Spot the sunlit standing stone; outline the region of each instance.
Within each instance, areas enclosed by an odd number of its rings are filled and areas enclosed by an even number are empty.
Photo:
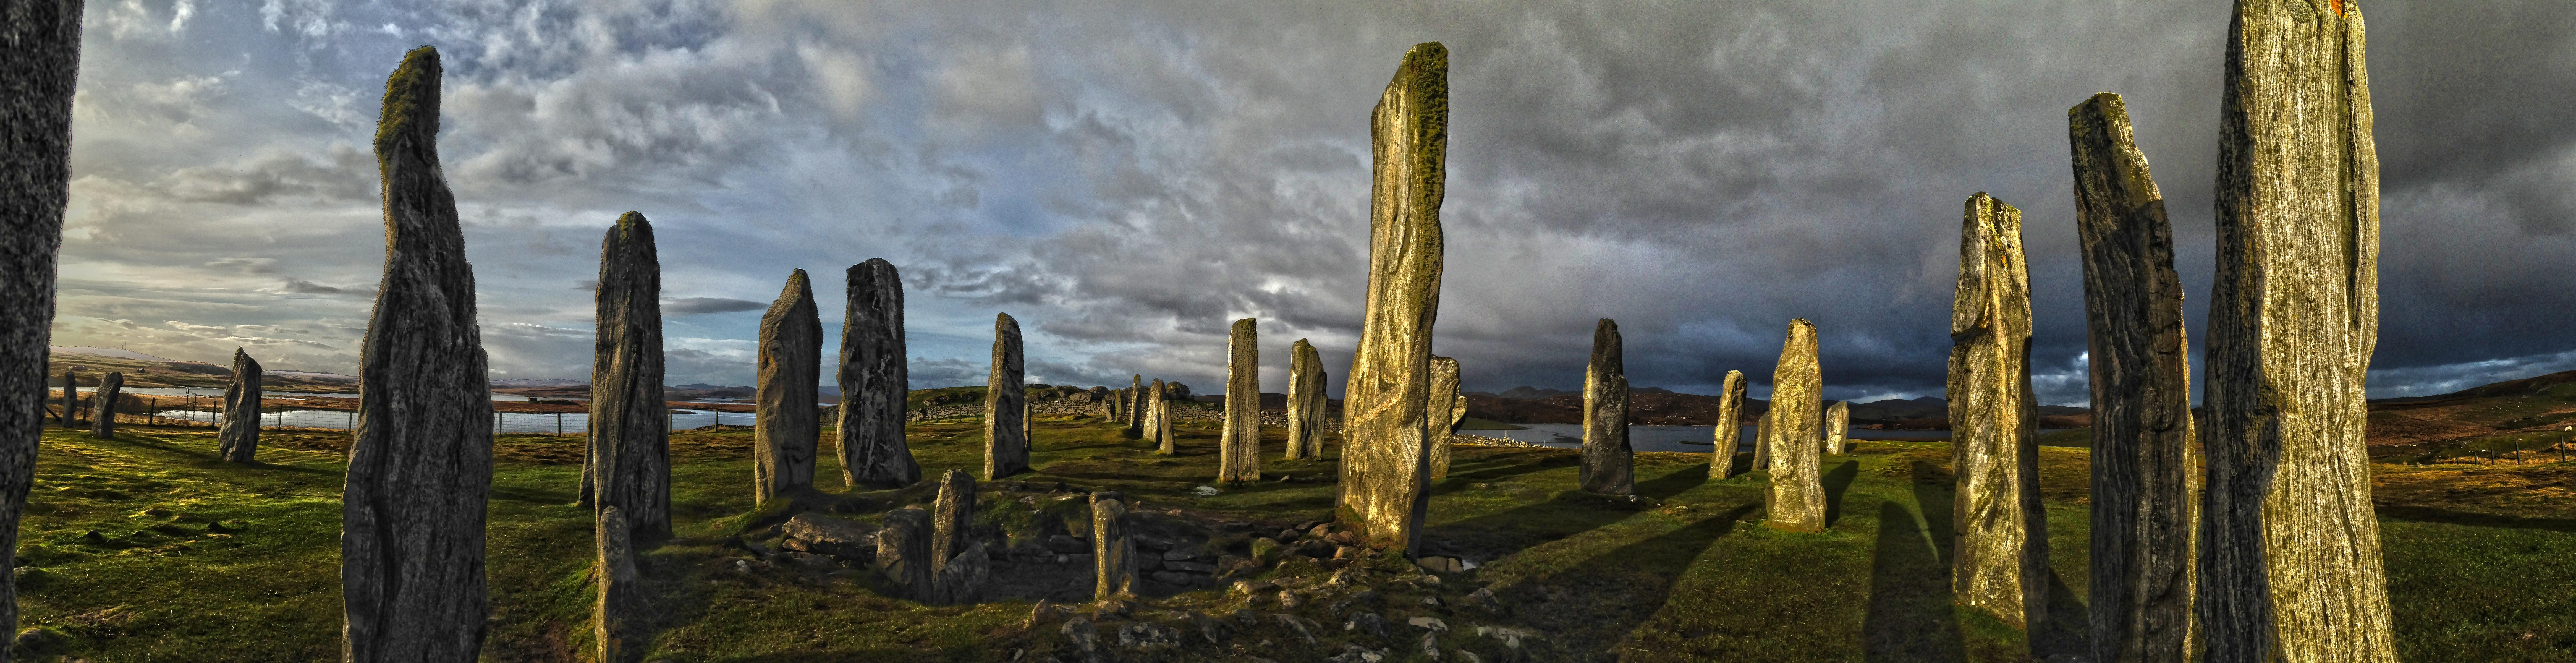
[[[1429,369],[1443,261],[1443,239],[1439,216],[1445,185],[1444,167],[1448,117],[1446,48],[1434,42],[1415,45],[1407,54],[1372,114],[1373,178],[1369,272],[1364,323],[1346,388],[1338,521],[1372,545],[1414,552],[1428,505]]]
[[[1737,370],[1730,370],[1724,379],[1721,391],[1719,408],[1713,434],[1713,450],[1710,478],[1724,478],[1734,475],[1737,471],[1735,464],[1742,438],[1742,409],[1747,387],[1744,374]]]
[[[1584,395],[1584,434],[1578,482],[1585,491],[1610,495],[1628,495],[1634,493],[1633,454],[1628,425],[1629,386],[1624,373],[1623,344],[1615,321],[1604,317],[1597,324],[1592,353],[1587,368]]]
[[[1433,356],[1431,367],[1434,374],[1427,405],[1431,422],[1431,441],[1428,447],[1431,479],[1446,478],[1451,455],[1450,439],[1455,430],[1459,413],[1454,403],[1460,398],[1460,370],[1458,362],[1454,358]]]
[[[1259,357],[1257,347],[1257,324],[1254,318],[1242,318],[1232,324],[1229,345],[1228,378],[1224,403],[1225,414],[1220,442],[1219,482],[1259,481],[1260,475],[1259,447],[1261,424],[1260,420]]]
[[[2020,211],[1981,192],[1969,199],[1963,219],[1960,266],[1951,330],[1954,346],[1949,362],[1947,387],[1955,480],[1953,592],[1959,602],[2018,627],[2035,628],[2043,621],[2049,584],[2044,512],[2038,491],[2037,448],[2033,427],[2036,405],[2030,385],[2029,361],[2031,322],[2028,278],[2021,240]]]
[[[1773,379],[1769,416],[1770,471],[1766,497],[1767,525],[1791,531],[1817,531],[1825,527],[1825,503],[1819,470],[1822,420],[1821,386],[1815,325],[1803,318],[1791,320]]]
[[[1321,458],[1322,438],[1326,428],[1328,403],[1325,390],[1325,376],[1319,354],[1306,339],[1300,339],[1293,344],[1287,407],[1288,417],[1288,437],[1285,454],[1286,459]]]

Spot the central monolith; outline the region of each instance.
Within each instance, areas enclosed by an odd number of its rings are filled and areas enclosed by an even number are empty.
[[[1633,454],[1628,425],[1629,387],[1624,371],[1622,340],[1614,319],[1603,318],[1598,321],[1592,351],[1585,375],[1583,437],[1578,483],[1587,492],[1610,495],[1628,495],[1634,492]]]
[[[379,164],[386,232],[384,270],[360,352],[360,399],[344,482],[341,572],[344,610],[343,660],[352,663],[477,660],[487,633],[486,521],[492,471],[493,419],[487,362],[477,326],[476,291],[459,220],[436,153],[442,71],[436,50],[422,46],[409,52],[387,81],[374,148]]]
[[[263,396],[261,383],[264,376],[262,366],[242,349],[237,348],[232,370],[232,376],[223,398],[224,415],[218,433],[219,457],[226,461],[245,464],[255,462],[260,433],[260,412]]]
[[[1443,262],[1443,236],[1439,216],[1445,185],[1444,164],[1447,133],[1447,50],[1436,41],[1411,48],[1372,113],[1373,178],[1369,274],[1363,328],[1346,385],[1338,521],[1373,545],[1414,551],[1428,504],[1428,370]]]
[[[904,436],[909,391],[902,282],[894,265],[880,258],[873,258],[845,270],[845,314],[837,377],[843,402],[838,410],[838,447],[845,484],[853,489],[902,487],[920,481],[921,470]]]
[[[1228,378],[1224,403],[1225,411],[1220,448],[1219,481],[1258,481],[1261,462],[1259,456],[1261,399],[1258,374],[1259,368],[1256,321],[1250,317],[1233,322],[1229,342]]]
[[[1737,472],[1735,462],[1742,439],[1742,411],[1747,386],[1744,374],[1737,370],[1729,370],[1723,381],[1713,434],[1713,448],[1710,478],[1722,479],[1732,476]]]
[[[1284,457],[1288,459],[1320,459],[1328,406],[1324,383],[1326,379],[1318,352],[1305,338],[1293,343],[1287,405],[1288,435]]]
[[[984,402],[984,430],[986,445],[983,472],[986,480],[994,480],[1022,472],[1028,468],[1029,452],[1026,430],[1025,372],[1020,329],[1015,319],[1005,313],[997,315],[987,390]]]
[[[1981,192],[1967,200],[1962,229],[1960,266],[1951,329],[1954,347],[1949,360],[1947,387],[1956,491],[1953,521],[1957,529],[1952,584],[1957,601],[2018,627],[2035,628],[2045,618],[2048,573],[2044,510],[2038,493],[2037,451],[2032,424],[2036,409],[2029,369],[2031,322],[2028,278],[2021,240],[2020,211]]]
[[[31,487],[45,415],[50,338],[57,302],[58,253],[68,196],[70,143],[83,17],[82,0],[15,0],[0,12],[0,86],[11,94],[0,96],[0,143],[8,150],[0,159],[0,248],[0,315],[0,567],[17,568],[19,524]],[[0,632],[18,633],[17,581],[14,574],[0,574]]]
[[[1823,453],[1839,455],[1846,453],[1848,442],[1849,416],[1849,403],[1845,401],[1837,401],[1826,408],[1823,420]]]
[[[93,397],[92,436],[103,439],[114,438],[116,407],[120,399],[124,380],[121,372],[110,372],[105,375]]]
[[[658,250],[652,227],[646,216],[632,211],[622,214],[604,235],[595,304],[595,330],[584,497],[597,508],[617,505],[633,539],[649,543],[667,537],[670,531],[669,422],[664,392],[665,360],[660,309]]]
[[[820,375],[821,327],[808,276],[804,269],[793,270],[782,292],[763,317],[759,328],[756,385],[757,414],[753,448],[756,503],[811,487],[819,439],[820,415],[817,390]]]
[[[1451,457],[1450,441],[1459,419],[1463,414],[1458,406],[1461,376],[1458,362],[1454,358],[1433,356],[1431,367],[1433,375],[1426,406],[1431,428],[1431,439],[1427,446],[1431,479],[1446,478]]]
[[[2090,557],[2087,607],[2092,658],[2097,663],[2182,662],[2191,654],[2193,541],[2199,506],[2182,290],[2173,263],[2174,249],[2163,200],[2135,139],[2120,96],[2104,92],[2069,110],[2078,228],[2084,264],[2091,400]]]
[[[1768,416],[1770,427],[1763,443],[1768,447],[1770,465],[1766,505],[1768,526],[1794,531],[1817,531],[1825,527],[1825,503],[1819,470],[1822,420],[1821,383],[1816,332],[1814,324],[1803,318],[1791,320],[1775,372]]]
[[[2378,310],[2379,179],[2360,0],[2238,0],[2225,59],[2216,197],[2217,258],[2207,331],[2204,445],[2207,477],[2199,556],[2197,616],[2207,663],[2274,660],[2372,663],[2397,660],[2365,438],[2368,421],[2365,380],[2376,343]]]

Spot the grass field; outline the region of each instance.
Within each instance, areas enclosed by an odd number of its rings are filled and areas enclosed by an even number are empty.
[[[1574,451],[1461,446],[1449,479],[1435,486],[1429,539],[1483,566],[1430,586],[1381,572],[1373,609],[1393,624],[1387,637],[1346,630],[1322,599],[1294,611],[1323,624],[1313,645],[1268,619],[1276,602],[1251,605],[1266,617],[1219,643],[1124,655],[1125,660],[1324,660],[1350,643],[1422,661],[1411,615],[1445,619],[1440,645],[1506,661],[1516,652],[1474,626],[1526,628],[1522,660],[2015,661],[2081,646],[2086,554],[2086,451],[2051,447],[2042,452],[2056,583],[2052,621],[2033,637],[1951,604],[1946,577],[1951,497],[1945,444],[1867,441],[1824,462],[1832,526],[1820,534],[1790,534],[1759,527],[1761,478],[1708,479],[1704,454],[1638,454],[1639,502],[1573,493]],[[209,432],[129,427],[113,441],[62,430],[47,433],[21,534],[22,625],[57,629],[68,641],[29,660],[152,661],[317,661],[338,656],[338,498],[345,434],[270,432],[259,467],[217,463]],[[870,571],[788,568],[752,575],[728,570],[746,554],[722,541],[779,514],[753,510],[746,429],[675,435],[673,494],[679,537],[643,560],[661,616],[654,660],[800,662],[864,660],[1035,660],[1071,650],[1053,624],[1023,629],[1032,604],[1017,599],[939,608],[884,597]],[[2379,499],[2401,654],[2408,661],[2576,661],[2576,465],[2378,467]],[[490,519],[491,661],[585,661],[589,635],[590,513],[571,505],[579,458],[578,438],[504,436],[497,444]],[[1146,507],[1270,524],[1326,519],[1333,491],[1333,461],[1265,461],[1266,480],[1200,498],[1190,492],[1214,474],[1213,427],[1182,425],[1180,457],[1157,457],[1094,417],[1040,417],[1032,473],[1016,479],[1120,490]],[[928,475],[980,465],[980,422],[954,420],[913,426],[912,444]],[[1183,624],[1164,607],[1222,615],[1246,604],[1243,596],[1208,590],[1149,600],[1132,621]],[[1464,594],[1486,587],[1506,606],[1499,614],[1465,607]],[[816,476],[823,490],[842,489],[828,451]],[[1266,572],[1281,577],[1323,573],[1308,562]],[[872,494],[894,502],[928,495],[918,489]],[[990,508],[988,518],[1014,518],[1008,502]]]

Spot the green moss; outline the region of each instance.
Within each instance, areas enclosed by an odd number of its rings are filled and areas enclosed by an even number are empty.
[[[434,133],[438,121],[436,103],[438,79],[442,74],[438,53],[433,46],[420,46],[406,53],[401,63],[387,78],[375,143],[380,169],[386,167],[382,160],[390,148],[406,135]],[[428,124],[429,131],[420,131],[422,123]]]

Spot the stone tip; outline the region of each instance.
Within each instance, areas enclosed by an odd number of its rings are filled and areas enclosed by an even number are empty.
[[[2125,116],[2124,99],[2116,93],[2106,91],[2097,93],[2084,101],[2070,108],[2069,112],[2070,116],[2089,111],[2099,114],[2108,115],[2115,114]]]
[[[437,51],[432,46],[420,46],[406,53],[402,61],[386,80],[386,90],[381,107],[379,127],[375,139],[375,147],[380,159],[388,150],[400,147],[407,139],[424,148],[429,147],[439,124],[440,87],[443,71]]]
[[[1252,331],[1257,328],[1257,323],[1255,318],[1242,318],[1233,322],[1232,326],[1235,332],[1243,332]]]

